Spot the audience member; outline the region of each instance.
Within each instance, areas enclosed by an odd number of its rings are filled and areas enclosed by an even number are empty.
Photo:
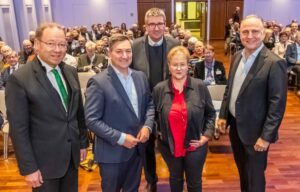
[[[77,70],[78,72],[82,72],[95,71],[93,72],[98,73],[100,72],[107,67],[107,61],[104,55],[96,53],[96,45],[94,42],[90,41],[88,41],[85,46],[86,48],[86,53],[80,55],[78,59],[78,63]]]
[[[225,84],[227,83],[225,69],[223,63],[219,61],[216,61],[214,57],[215,52],[214,51],[214,47],[210,45],[206,45],[204,51],[204,60],[196,63],[195,65],[194,76],[196,78],[202,79],[205,85]]]
[[[28,62],[33,61],[33,60],[35,57],[34,48],[33,50],[33,45],[30,40],[26,39],[23,42],[23,50],[19,52],[19,63],[22,64],[26,64]]]

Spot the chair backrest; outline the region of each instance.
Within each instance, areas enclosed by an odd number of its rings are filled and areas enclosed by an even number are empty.
[[[90,78],[96,74],[93,72],[79,72],[78,74],[81,88],[86,89],[87,83]]]
[[[209,88],[208,89],[211,96],[212,100],[218,101],[222,101],[223,99],[224,94],[226,86],[227,85],[211,85],[207,87]]]
[[[0,90],[0,110],[3,114],[6,118],[6,112],[5,97],[5,91],[4,90]]]

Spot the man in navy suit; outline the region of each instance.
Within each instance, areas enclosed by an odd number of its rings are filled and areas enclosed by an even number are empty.
[[[219,116],[218,125],[222,133],[225,132],[226,124],[230,126],[230,130],[229,135],[235,161],[239,172],[241,192],[264,192],[266,183],[264,173],[267,166],[267,157],[270,143],[276,142],[278,138],[278,131],[285,111],[287,90],[286,62],[265,47],[263,43],[264,35],[264,27],[262,19],[254,15],[249,15],[241,23],[240,33],[244,49],[236,53],[233,57],[229,73],[228,84],[226,88]]]
[[[10,75],[15,71],[22,65],[18,63],[18,58],[19,60],[18,54],[14,51],[10,51],[5,57],[6,60],[9,65],[9,67],[5,68],[0,74],[0,90],[3,89],[5,89],[6,84]]]
[[[99,163],[101,180],[102,191],[106,192],[129,191],[137,191],[140,183],[142,163],[142,159],[145,152],[145,142],[148,140],[154,124],[154,108],[149,87],[147,78],[143,72],[136,71],[128,68],[132,61],[132,47],[131,42],[127,36],[123,35],[115,35],[110,38],[109,55],[111,62],[106,70],[90,79],[87,86],[87,96],[85,109],[86,121],[88,127],[96,136],[94,156],[96,161]]]

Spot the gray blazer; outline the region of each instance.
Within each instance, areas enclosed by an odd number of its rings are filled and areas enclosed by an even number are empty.
[[[236,101],[236,115],[237,131],[242,142],[247,145],[254,145],[259,137],[270,142],[275,142],[278,138],[278,130],[282,120],[285,111],[287,91],[287,85],[286,62],[265,47],[264,46],[258,55],[244,81],[241,88]],[[224,98],[221,107],[219,118],[227,119],[229,111],[229,105],[232,89],[234,77],[240,61],[242,57],[240,51],[234,55],[229,73],[228,84],[225,90]]]
[[[36,57],[33,61],[28,63],[16,71],[10,76],[6,86],[5,97],[7,108],[7,114],[10,125],[10,134],[13,144],[19,168],[21,175],[27,175],[33,173],[39,169],[44,179],[50,179],[62,177],[68,169],[71,157],[75,167],[78,167],[80,160],[80,149],[88,148],[87,130],[85,124],[83,107],[80,86],[76,69],[63,63],[60,64],[61,70],[68,87],[69,99],[68,111],[66,111],[57,92],[47,77],[46,73],[39,60]]]
[[[133,59],[131,67],[136,70],[143,71],[149,79],[150,74],[149,59],[149,55],[148,46],[146,45],[148,36],[144,36],[134,40],[133,45]],[[164,64],[163,73],[164,80],[168,78],[169,74],[169,72],[167,62],[167,55],[169,51],[169,50],[176,46],[180,45],[180,42],[176,39],[171,37],[165,36],[163,42],[163,48],[164,52],[163,59]]]
[[[124,88],[123,87],[117,75],[110,65],[107,69],[91,78],[88,82],[87,89],[87,96],[85,106],[85,116],[87,125],[90,130],[95,133],[96,137],[94,156],[96,161],[102,163],[119,163],[128,161],[133,154],[136,148],[128,149],[118,144],[117,143],[122,133],[130,134],[136,136],[142,127],[145,125],[152,128],[154,123],[154,107],[147,79],[145,75],[141,72],[133,70],[132,76],[136,89],[138,100],[138,109],[139,113],[138,118],[136,115]],[[139,154],[144,155],[145,144],[138,144],[138,148]]]
[[[298,56],[296,43],[291,43],[293,44],[289,44],[287,47],[286,54],[285,52],[285,57],[289,66],[294,65],[295,65],[298,59],[297,56]]]

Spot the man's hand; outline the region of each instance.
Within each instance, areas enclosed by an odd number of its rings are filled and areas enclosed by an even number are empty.
[[[43,183],[43,179],[40,171],[38,170],[35,172],[25,176],[25,180],[29,186],[33,187],[31,188],[36,188],[41,186]]]
[[[87,148],[85,149],[80,149],[80,160],[81,162],[85,160],[87,155]]]
[[[125,142],[124,142],[123,146],[129,149],[133,148],[134,147],[139,143],[139,139],[138,139],[133,136],[129,134],[126,134]]]
[[[144,143],[149,139],[150,135],[150,133],[149,128],[145,127],[142,127],[137,136],[137,139],[139,139],[139,142]]]
[[[254,146],[255,151],[264,152],[262,151],[267,151],[268,148],[270,144],[269,142],[262,139],[263,138],[258,138],[258,140],[257,140],[255,145]]]
[[[219,131],[223,134],[227,133],[226,132],[226,120],[224,119],[218,119],[217,124]]]

